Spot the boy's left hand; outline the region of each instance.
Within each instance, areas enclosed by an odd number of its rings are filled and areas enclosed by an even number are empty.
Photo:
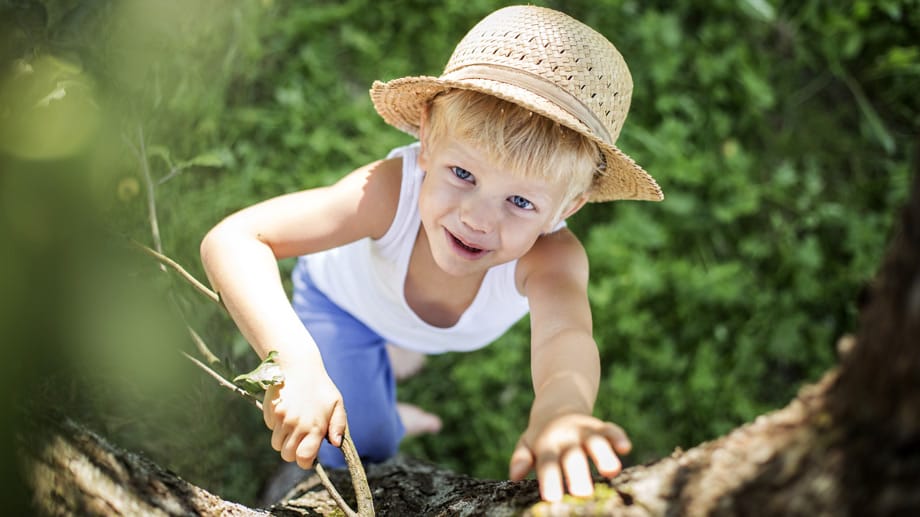
[[[627,454],[631,448],[631,444],[624,431],[614,424],[584,414],[569,414],[556,417],[541,425],[532,425],[524,432],[511,458],[510,467],[510,480],[521,481],[535,466],[542,499],[553,502],[561,500],[565,491],[563,487],[563,474],[569,491],[572,495],[586,497],[592,495],[594,486],[588,458],[592,459],[600,475],[612,478],[621,471],[622,465],[616,454]]]

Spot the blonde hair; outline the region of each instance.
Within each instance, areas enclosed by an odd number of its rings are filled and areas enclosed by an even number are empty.
[[[566,185],[566,196],[563,206],[588,190],[601,161],[601,153],[597,146],[586,137],[558,123],[515,104],[493,96],[470,90],[453,89],[435,97],[430,104],[422,149],[436,149],[447,135],[473,145],[491,160],[512,174],[523,177],[536,177]]]

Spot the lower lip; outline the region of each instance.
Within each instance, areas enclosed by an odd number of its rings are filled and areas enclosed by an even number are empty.
[[[466,246],[453,235],[450,231],[445,229],[447,239],[456,253],[462,257],[469,259],[478,259],[487,253],[486,250],[471,248]]]

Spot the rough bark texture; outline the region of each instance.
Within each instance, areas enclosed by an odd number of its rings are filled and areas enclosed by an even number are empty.
[[[920,515],[920,205],[920,177],[916,176],[909,207],[904,211],[900,229],[862,308],[860,330],[852,350],[818,384],[806,388],[785,408],[763,416],[721,438],[648,465],[630,468],[611,483],[601,485],[596,498],[587,502],[568,499],[553,506],[538,502],[536,482],[483,481],[443,471],[431,465],[402,459],[369,468],[368,475],[378,515],[585,515],[665,516],[676,515]],[[138,456],[110,447],[99,437],[68,421],[55,425],[45,439],[22,440],[25,471],[38,510],[44,514],[117,515],[186,515],[191,514],[262,515],[266,512],[232,504],[187,483]],[[310,515],[335,513],[334,504],[312,476],[300,484],[268,511],[278,515]],[[352,493],[346,470],[329,472],[344,496]]]
[[[113,447],[97,435],[68,419],[55,420],[49,418],[21,433],[20,446],[25,482],[31,487],[35,511],[44,515],[133,515],[156,516],[181,515],[218,515],[233,516],[266,514],[221,499],[187,482],[138,455]]]

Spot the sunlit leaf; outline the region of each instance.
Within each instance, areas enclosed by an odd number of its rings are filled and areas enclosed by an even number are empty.
[[[765,22],[771,22],[775,20],[776,14],[774,7],[770,3],[765,0],[742,0],[741,5],[745,11]]]
[[[233,379],[233,382],[251,394],[260,394],[271,386],[283,383],[284,379],[282,371],[276,361],[277,351],[271,351],[261,363],[253,370],[247,373],[239,375]]]

